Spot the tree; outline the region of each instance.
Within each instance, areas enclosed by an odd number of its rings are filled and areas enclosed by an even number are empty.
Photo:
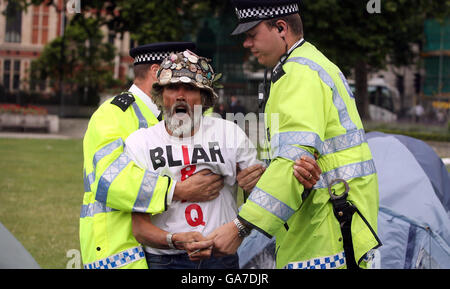
[[[380,0],[361,1],[347,0],[322,0],[316,1],[301,2],[300,11],[304,23],[305,37],[317,46],[347,74],[353,69],[355,77],[356,89],[356,100],[359,112],[363,119],[368,119],[367,75],[370,69],[379,69],[385,67],[389,63],[397,65],[403,65],[411,63],[413,58],[416,54],[412,48],[412,44],[419,42],[423,39],[423,24],[426,17],[448,15],[450,5],[448,1],[414,0],[392,0],[388,1]],[[370,6],[376,4],[380,7]]]
[[[107,26],[109,30],[122,35],[126,32],[130,32],[132,38],[141,44],[153,42],[166,41],[175,41],[186,38],[186,35],[192,35],[197,29],[198,20],[203,16],[215,11],[217,7],[222,7],[224,3],[216,3],[221,1],[207,0],[169,0],[159,1],[137,0],[94,0],[86,1],[80,0],[81,7],[81,11],[80,15],[85,18],[95,18],[99,27],[105,25]],[[18,2],[22,9],[26,9],[31,5],[38,5],[42,4],[51,5],[59,9],[58,4],[59,0],[9,0]]]
[[[81,7],[81,13],[74,14],[67,26],[64,37],[58,37],[47,46],[38,60],[32,64],[32,79],[50,78],[53,86],[58,86],[58,82],[65,82],[64,93],[78,91],[78,95],[83,95],[81,103],[95,104],[98,97],[98,93],[108,84],[112,83],[112,69],[106,64],[111,62],[114,56],[114,52],[111,46],[102,42],[102,37],[99,27],[106,26],[111,34],[119,34],[121,38],[125,32],[129,32],[132,38],[141,44],[164,41],[170,41],[189,40],[197,28],[197,21],[220,5],[213,0],[171,0],[159,1],[137,0],[93,0],[89,1],[80,1]],[[67,8],[58,6],[59,0],[9,0],[16,2],[22,9],[26,9],[30,6],[43,4],[56,7],[57,12]]]
[[[99,93],[106,88],[116,84],[116,80],[113,79],[113,69],[111,65],[115,55],[115,49],[111,44],[103,42],[103,36],[98,27],[95,19],[75,16],[67,28],[63,37],[58,37],[48,44],[45,47],[39,58],[32,62],[30,76],[32,80],[41,80],[49,79],[51,87],[59,87],[60,81],[64,82],[62,88],[65,95],[69,96],[73,94],[80,95],[79,104],[90,105],[97,105],[99,98]]]

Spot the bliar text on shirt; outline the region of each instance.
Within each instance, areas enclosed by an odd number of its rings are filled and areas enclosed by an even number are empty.
[[[208,142],[208,149],[203,148],[202,144],[195,144],[191,152],[190,152],[189,148],[185,145],[178,146],[174,145],[167,145],[164,147],[156,147],[149,150],[151,160],[154,170],[156,170],[161,167],[165,167],[167,163],[168,167],[175,167],[184,165],[197,164],[200,159],[202,163],[216,162],[225,163],[220,147],[218,142]],[[182,159],[174,159],[174,150],[181,150]]]

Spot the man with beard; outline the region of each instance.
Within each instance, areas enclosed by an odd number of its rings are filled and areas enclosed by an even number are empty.
[[[86,268],[147,268],[143,248],[135,239],[132,234],[131,212],[159,213],[167,209],[172,199],[188,199],[192,201],[202,201],[216,198],[223,184],[221,176],[209,175],[209,171],[200,172],[191,178],[188,182],[178,183],[166,176],[156,174],[142,169],[123,154],[123,145],[126,138],[133,132],[143,127],[149,127],[157,123],[161,118],[161,113],[151,99],[149,94],[162,60],[172,52],[178,52],[187,49],[195,49],[195,44],[191,42],[164,42],[142,45],[130,50],[130,55],[134,60],[134,82],[129,90],[103,103],[91,117],[83,142],[84,164],[83,172],[85,193],[80,216],[80,244],[83,262]]]
[[[178,181],[184,181],[200,170],[207,169],[224,177],[224,186],[216,199],[204,202],[172,201],[167,211],[154,215],[133,213],[133,232],[136,239],[145,246],[147,262],[150,268],[159,269],[200,269],[239,268],[238,258],[236,254],[219,258],[210,257],[212,242],[204,237],[220,226],[233,220],[237,212],[236,197],[236,185],[237,167],[244,169],[262,163],[256,159],[256,149],[246,136],[243,130],[233,123],[219,118],[203,116],[203,112],[214,105],[217,98],[213,85],[217,78],[207,58],[200,57],[189,51],[173,54],[163,61],[157,74],[158,80],[153,86],[152,99],[163,113],[165,120],[150,128],[139,130],[130,135],[125,144],[125,153],[141,167],[162,175],[167,175]],[[256,172],[256,181],[262,173],[262,169]],[[189,240],[185,232],[190,232]]]
[[[153,85],[152,99],[163,112],[164,120],[150,128],[139,130],[130,135],[125,144],[125,153],[141,167],[172,178],[178,181],[184,181],[200,170],[207,169],[224,177],[224,185],[218,197],[213,200],[204,202],[196,202],[181,200],[173,200],[166,212],[154,215],[134,213],[133,218],[133,232],[137,240],[144,245],[149,268],[173,269],[178,268],[190,269],[199,268],[238,268],[238,259],[237,254],[220,258],[211,258],[200,261],[201,258],[209,257],[211,249],[195,252],[195,246],[206,247],[212,246],[212,241],[203,237],[211,232],[217,227],[232,220],[237,212],[236,201],[236,186],[237,164],[241,170],[260,163],[256,158],[256,150],[251,144],[243,131],[234,123],[214,117],[203,116],[203,112],[214,105],[217,95],[212,88],[216,76],[207,58],[200,57],[189,51],[172,54],[162,63],[157,75],[159,80]],[[183,232],[192,232],[188,241]]]

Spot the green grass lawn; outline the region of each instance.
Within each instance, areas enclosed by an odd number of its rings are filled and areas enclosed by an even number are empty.
[[[82,140],[0,139],[0,221],[23,245],[35,259],[42,268],[65,268],[70,258],[66,257],[67,252],[72,249],[79,250],[79,239],[78,234],[79,214],[83,196],[82,165]]]

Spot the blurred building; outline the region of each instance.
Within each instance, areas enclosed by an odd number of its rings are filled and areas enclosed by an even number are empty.
[[[20,10],[14,2],[1,1],[0,5],[0,26],[0,102],[5,102],[5,94],[12,94],[22,91],[31,91],[44,92],[50,90],[46,83],[42,83],[36,87],[30,87],[29,72],[32,60],[38,58],[45,46],[57,37],[62,36],[63,28],[63,16],[67,17],[71,17],[71,13],[67,11],[63,0],[58,0],[56,6],[38,5],[31,6],[25,11]],[[134,43],[130,40],[129,33],[125,33],[123,37],[119,37],[114,34],[109,33],[106,28],[102,28],[105,39],[115,46],[118,52],[114,61],[114,77],[120,79],[125,80],[129,75],[129,68],[132,66],[133,60],[128,54],[130,47]],[[64,15],[61,11],[65,11]]]
[[[400,67],[395,67],[389,64],[385,70],[378,71],[369,75],[369,79],[382,78],[388,86],[396,89],[399,95],[399,116],[411,116],[413,113],[412,109],[418,106],[423,106],[429,114],[429,120],[435,119],[439,121],[445,118],[445,114],[448,114],[450,107],[450,17],[441,22],[434,19],[427,19],[424,24],[424,39],[420,47],[416,44],[413,48],[418,55],[416,60],[408,66]]]
[[[29,70],[31,61],[39,56],[44,46],[50,41],[61,34],[61,18],[55,8],[43,5],[30,7],[26,12],[22,12],[13,1],[11,4],[3,0],[0,4],[0,10],[5,12],[0,15],[0,80],[5,91],[16,91],[29,89],[28,83],[23,80],[27,79],[27,71]]]
[[[421,93],[422,89],[421,80],[425,74],[425,70],[420,66],[420,58],[418,55],[417,57],[414,62],[407,66],[398,67],[393,65],[388,65],[385,69],[370,73],[368,76],[369,82],[374,81],[379,81],[381,80],[385,82],[386,87],[395,92],[396,98],[395,110],[391,111],[402,117],[407,115],[409,109],[417,104],[420,100]],[[417,54],[419,54],[420,48],[416,43],[413,48]],[[415,84],[419,81],[418,85]]]
[[[424,25],[426,39],[421,56],[424,62],[424,66],[426,74],[423,83],[423,96],[437,100],[443,100],[450,101],[450,18],[448,18],[442,23],[431,19],[426,21]]]

